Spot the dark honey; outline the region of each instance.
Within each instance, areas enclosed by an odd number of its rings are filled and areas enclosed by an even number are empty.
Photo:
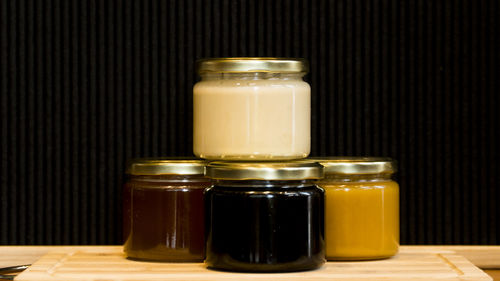
[[[324,242],[323,233],[324,191],[311,183],[296,183],[251,181],[249,186],[243,186],[234,182],[225,184],[221,182],[206,190],[205,194],[207,210],[206,230],[207,238],[206,264],[211,268],[224,270],[250,272],[282,272],[308,270],[320,267],[325,262]]]
[[[149,175],[143,176],[133,175],[125,185],[124,192],[124,233],[125,239],[124,250],[127,256],[135,259],[180,262],[201,262],[204,258],[204,203],[203,192],[206,187],[210,186],[210,181],[200,175]]]

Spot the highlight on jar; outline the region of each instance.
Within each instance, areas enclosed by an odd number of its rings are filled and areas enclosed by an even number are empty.
[[[302,79],[308,71],[308,62],[303,59],[267,58],[213,58],[196,61],[196,68],[201,80],[193,87],[193,149],[196,156],[207,159],[220,160],[277,160],[306,158],[310,153],[311,92],[309,84]]]
[[[399,185],[391,178],[396,171],[396,163],[390,158],[356,157],[343,158],[314,158],[324,166],[324,178],[316,183],[325,190],[325,233],[326,255],[327,260],[364,260],[388,258],[396,254],[399,248]]]

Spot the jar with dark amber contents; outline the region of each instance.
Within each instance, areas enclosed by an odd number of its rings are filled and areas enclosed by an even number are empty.
[[[123,198],[124,206],[124,220],[123,227],[125,239],[124,251],[128,257],[137,259],[176,262],[201,262],[204,258],[204,205],[203,192],[206,187],[210,186],[210,180],[204,177],[205,161],[196,160],[138,159],[130,163],[127,171],[128,179],[125,185]]]
[[[211,268],[233,271],[254,272],[282,272],[307,270],[320,267],[324,262],[323,219],[323,190],[314,184],[314,180],[320,178],[322,174],[321,165],[313,162],[293,162],[212,162],[207,167],[207,176],[215,180],[214,185],[205,192],[207,223],[206,264]]]

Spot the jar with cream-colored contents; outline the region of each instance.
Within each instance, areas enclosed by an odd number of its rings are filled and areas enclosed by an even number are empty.
[[[202,80],[195,84],[193,91],[193,146],[194,154],[202,158],[210,159],[243,160],[262,160],[295,159],[306,157],[310,151],[310,85],[302,80],[308,69],[307,61],[299,59],[263,58],[219,58],[215,59],[205,59],[197,61],[197,70]]]
[[[385,158],[374,158],[352,157],[354,158],[317,159],[324,167],[324,178],[317,183],[325,190],[325,231],[326,259],[331,260],[363,260],[385,258],[395,255],[398,251],[399,245],[399,185],[391,178],[396,169],[395,163],[391,159]]]

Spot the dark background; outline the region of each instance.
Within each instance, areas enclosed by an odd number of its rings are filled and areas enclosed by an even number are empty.
[[[401,242],[407,244],[496,244],[500,242],[499,226],[500,138],[499,90],[500,13],[498,0],[401,1],[397,0],[367,1],[285,1],[201,1],[131,1],[1,0],[0,5],[0,153],[0,244],[113,244],[121,242],[121,188],[125,161],[132,157],[155,156],[187,156],[192,154],[192,87],[196,80],[193,65],[196,58],[228,56],[271,56],[304,57],[311,62],[311,71],[307,78],[312,87],[312,156],[347,155],[389,156],[398,160],[400,165],[398,179],[401,185]]]

